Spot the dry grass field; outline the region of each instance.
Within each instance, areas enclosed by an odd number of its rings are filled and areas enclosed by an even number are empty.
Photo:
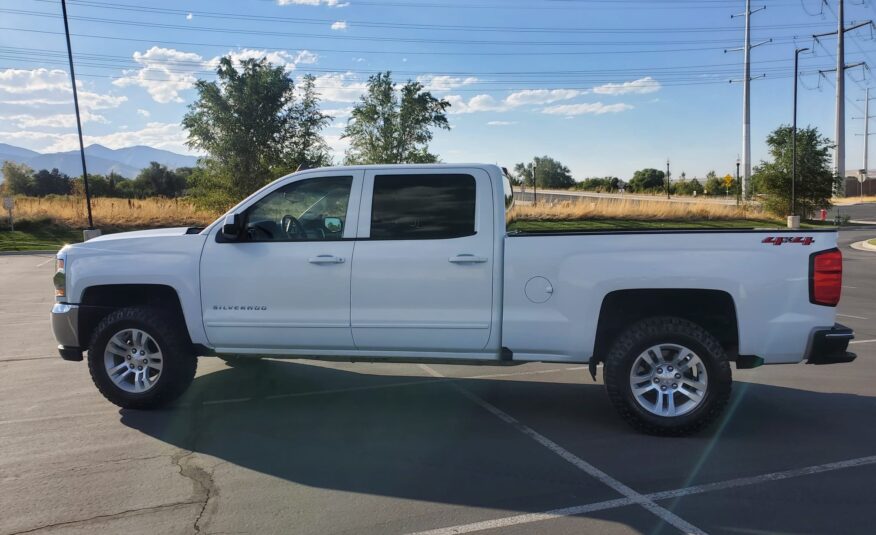
[[[198,210],[191,203],[181,199],[150,198],[142,199],[94,198],[92,202],[92,209],[95,226],[99,228],[147,228],[185,226],[204,226],[215,220],[218,214]],[[15,216],[17,220],[50,220],[56,224],[78,229],[86,226],[87,218],[84,198],[72,196],[52,196],[44,198],[15,197]]]
[[[870,203],[876,202],[876,196],[865,196],[862,198],[858,196],[847,196],[849,197],[833,198],[831,202],[835,205],[842,206],[857,204],[861,202]]]
[[[508,221],[561,221],[595,219],[616,220],[627,219],[674,221],[695,220],[734,220],[751,218],[758,219],[770,219],[757,207],[740,207],[704,202],[694,202],[676,203],[663,201],[600,199],[587,200],[547,204],[516,204],[508,214]]]

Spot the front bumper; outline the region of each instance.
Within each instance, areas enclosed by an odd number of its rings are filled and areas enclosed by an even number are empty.
[[[79,343],[78,336],[78,324],[79,309],[78,305],[74,305],[62,303],[57,303],[53,306],[51,314],[53,332],[56,339],[59,344],[58,348],[61,357],[65,360],[82,361],[82,350]]]
[[[811,337],[806,362],[810,364],[822,365],[852,362],[856,359],[857,355],[847,351],[849,343],[854,337],[853,330],[843,325],[837,323],[832,328],[816,330]]]

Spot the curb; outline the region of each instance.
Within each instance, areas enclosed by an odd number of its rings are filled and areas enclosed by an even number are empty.
[[[58,250],[30,250],[28,251],[8,251],[0,252],[0,256],[15,256],[38,255],[44,255],[49,254],[54,255],[58,253]]]
[[[876,252],[876,246],[869,244],[867,240],[856,242],[850,245],[853,249],[871,252]]]

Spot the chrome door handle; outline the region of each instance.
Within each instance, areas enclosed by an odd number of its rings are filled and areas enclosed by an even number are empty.
[[[459,254],[458,256],[452,257],[448,259],[449,262],[457,264],[478,263],[484,263],[488,261],[488,259],[484,257],[475,256],[471,254]]]
[[[314,264],[340,264],[345,262],[344,258],[331,255],[321,255],[309,258],[307,262]]]

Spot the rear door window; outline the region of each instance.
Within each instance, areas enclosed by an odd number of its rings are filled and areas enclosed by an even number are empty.
[[[466,174],[415,174],[411,175],[377,175],[374,180],[370,233],[371,239],[398,240],[458,238],[475,234],[476,182],[473,176]]]

